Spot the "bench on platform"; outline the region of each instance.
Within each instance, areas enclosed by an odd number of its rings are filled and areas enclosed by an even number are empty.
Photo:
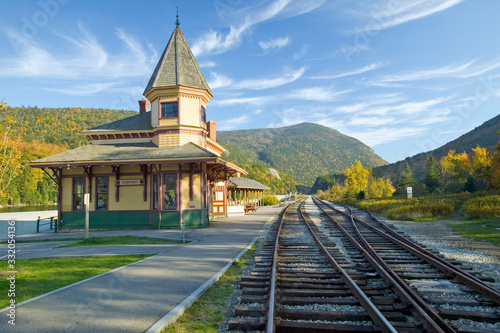
[[[245,213],[251,211],[256,212],[257,210],[255,206],[256,205],[249,205],[245,206]]]

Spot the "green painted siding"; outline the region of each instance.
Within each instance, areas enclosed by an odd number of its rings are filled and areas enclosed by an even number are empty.
[[[105,212],[102,211],[98,212],[89,212],[89,225],[90,229],[104,229],[125,228],[142,229],[153,228],[156,226],[149,223],[149,211],[109,211]],[[85,212],[62,212],[62,224],[61,229],[85,229]]]
[[[150,221],[150,211],[101,211],[99,212],[90,212],[89,217],[90,229],[117,229],[121,228],[128,229],[158,229],[159,216],[157,211],[151,212],[151,224]],[[62,212],[61,217],[62,223],[61,230],[78,229],[85,229],[85,212]],[[182,216],[185,228],[198,228],[207,226],[208,216],[207,209],[203,210],[205,224],[201,225],[201,215],[200,211],[184,211]],[[176,228],[180,228],[179,221],[179,212],[162,212],[160,229]]]
[[[180,228],[179,221],[179,212],[175,211],[173,212],[162,212],[161,215],[161,227],[162,229],[175,228]]]
[[[182,218],[184,225],[185,228],[197,228],[204,227],[208,225],[208,221],[207,210],[203,210],[204,218],[204,222],[202,225],[201,216],[202,212],[199,210],[191,210],[189,211],[183,211]]]

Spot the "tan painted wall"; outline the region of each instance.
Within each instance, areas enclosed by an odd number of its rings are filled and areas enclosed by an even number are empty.
[[[151,104],[151,113],[152,111],[151,118],[151,124],[153,128],[157,127],[159,126],[158,109],[158,99],[155,99]]]
[[[159,147],[165,147],[180,146],[180,135],[175,133],[168,133],[164,134],[160,134],[156,136],[155,137],[153,142]]]
[[[62,197],[62,203],[61,208],[62,206],[62,211],[71,211],[72,209],[72,178],[63,178],[62,181],[63,188]]]
[[[147,177],[147,200],[149,201],[143,202],[143,185],[134,185],[120,186],[119,192],[119,202],[115,202],[115,195],[116,187],[115,176],[109,178],[109,197],[108,210],[149,210],[150,206],[149,202],[150,196],[150,176]],[[142,175],[140,176],[121,176],[120,180],[142,179]]]
[[[182,210],[189,209],[201,209],[201,196],[200,175],[198,174],[193,174],[193,201],[190,201],[190,174],[183,174],[182,183]]]
[[[168,164],[159,166],[161,167],[160,171],[178,171],[179,169],[179,165],[176,163],[170,163]]]
[[[200,126],[200,98],[193,97],[189,96],[180,96],[180,120],[182,125]]]

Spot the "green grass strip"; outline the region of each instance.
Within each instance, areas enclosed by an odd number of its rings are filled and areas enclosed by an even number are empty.
[[[450,228],[461,235],[465,237],[472,238],[476,240],[485,240],[489,241],[495,245],[500,247],[500,221],[499,217],[494,219],[485,219],[471,220],[465,219],[461,221],[455,222],[446,223]]]
[[[15,279],[15,294],[16,304],[29,299],[91,277],[111,270],[143,259],[153,255],[149,255],[122,255],[108,256],[86,257],[66,257],[23,259],[17,259],[15,262]],[[0,298],[0,308],[8,307],[10,299],[7,297],[10,284],[8,271],[13,271],[7,268],[8,261],[3,259],[0,272],[0,292],[3,294]]]
[[[163,329],[161,333],[189,333],[193,332],[200,333],[214,333],[218,332],[219,325],[223,321],[227,305],[227,298],[230,297],[238,283],[238,278],[242,273],[243,269],[247,264],[247,260],[254,254],[256,244],[254,244],[239,260],[235,261],[232,265],[208,291],[197,301],[173,324]]]
[[[82,240],[78,242],[73,243],[61,246],[59,247],[77,247],[84,246],[107,245],[136,245],[159,244],[163,245],[168,244],[182,244],[182,241],[172,240],[157,238],[144,237],[126,236],[120,236],[118,237],[92,237],[87,240]]]

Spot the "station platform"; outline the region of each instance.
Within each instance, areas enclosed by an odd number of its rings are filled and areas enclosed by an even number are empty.
[[[256,211],[245,215],[216,219],[206,228],[185,230],[185,238],[193,243],[177,245],[150,246],[149,253],[159,253],[154,256],[132,264],[60,289],[18,304],[16,308],[16,326],[9,325],[6,308],[0,311],[0,332],[156,332],[167,323],[175,319],[187,306],[204,292],[232,262],[239,255],[275,220],[281,208],[277,206],[260,208]],[[61,242],[17,244],[16,258],[31,258],[43,256],[68,256],[68,248],[55,249]],[[128,235],[174,239],[182,239],[182,230],[119,230],[115,231],[91,231],[91,237]],[[88,246],[79,248],[71,248],[71,256],[86,255],[104,255],[108,252],[116,254],[124,254],[111,247]],[[20,240],[34,240],[76,237],[81,238],[83,233],[70,233],[23,235],[16,238]],[[132,254],[134,247],[143,251],[144,246],[131,246],[120,246],[120,248],[130,248],[127,253]],[[1,244],[0,253],[6,253],[6,244]]]

